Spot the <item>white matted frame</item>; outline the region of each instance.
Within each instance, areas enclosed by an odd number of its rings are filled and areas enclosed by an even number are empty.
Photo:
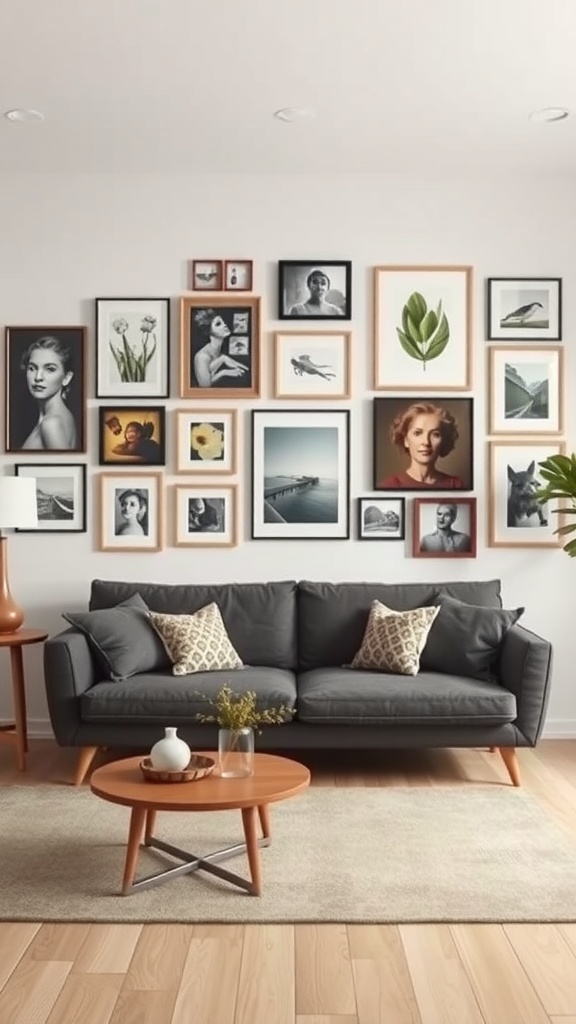
[[[215,486],[210,483],[192,485],[175,485],[175,546],[198,547],[228,547],[236,546],[238,542],[237,503],[237,486]]]
[[[145,473],[100,473],[100,551],[128,551],[151,552],[162,550],[163,542],[162,473],[157,472]]]
[[[374,386],[375,390],[462,391],[471,390],[471,346],[472,266],[384,266],[374,267],[375,336],[374,341]]]
[[[538,347],[512,346],[492,346],[489,350],[489,432],[496,435],[507,434],[562,434],[564,410],[563,405],[563,365],[564,351],[561,346]]]
[[[15,475],[35,478],[38,519],[38,527],[29,529],[16,528],[16,532],[86,532],[86,464],[45,464],[27,463],[15,465]]]
[[[487,340],[552,341],[560,341],[562,336],[562,278],[489,278],[487,282]]]
[[[238,442],[238,413],[237,409],[215,410],[198,410],[176,409],[176,439],[177,461],[176,472],[190,474],[232,474],[236,473]]]
[[[405,539],[405,510],[406,498],[359,497],[358,502],[358,540],[378,540],[382,541],[401,540]]]
[[[534,548],[561,547],[562,538],[554,535],[554,530],[563,524],[565,516],[552,514],[547,503],[542,505],[535,500],[535,491],[546,484],[539,472],[538,463],[553,455],[565,453],[564,443],[529,438],[505,442],[489,442],[489,475],[490,497],[488,533],[488,546]]]
[[[274,382],[274,396],[279,399],[349,399],[351,392],[351,331],[281,331],[274,334],[275,357]]]
[[[170,298],[96,298],[96,397],[140,399],[169,397]]]

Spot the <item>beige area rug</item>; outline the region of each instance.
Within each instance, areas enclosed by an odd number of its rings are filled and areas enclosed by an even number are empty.
[[[257,899],[213,877],[199,872],[170,880],[157,887],[124,897],[119,894],[130,810],[100,800],[88,791],[56,786],[0,788],[0,919],[5,920],[144,922],[469,922],[576,921],[576,847],[527,793],[507,786],[462,786],[445,788],[311,788],[300,796],[272,806],[273,843],[262,851],[265,892]],[[158,838],[195,853],[206,853],[242,840],[241,815],[237,810],[213,813],[167,813],[158,815]],[[176,863],[155,851],[141,850],[137,879]],[[244,854],[221,864],[238,874],[248,873]]]

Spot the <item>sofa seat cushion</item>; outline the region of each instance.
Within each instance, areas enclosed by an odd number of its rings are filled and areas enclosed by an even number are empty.
[[[324,668],[302,673],[298,679],[298,720],[302,722],[325,724],[375,725],[396,723],[401,724],[411,723],[421,725],[498,725],[514,721],[517,716],[516,698],[511,692],[491,682],[431,672],[421,672],[415,677],[341,668]]]
[[[288,670],[259,667],[247,667],[242,671],[240,682],[227,671],[198,672],[192,676],[175,678],[169,669],[161,673],[135,675],[124,681],[99,681],[81,695],[81,719],[87,722],[140,723],[148,721],[168,725],[180,722],[200,724],[196,718],[197,713],[211,714],[214,710],[204,697],[214,698],[222,685],[228,683],[236,692],[255,691],[263,707],[296,706],[296,676]]]

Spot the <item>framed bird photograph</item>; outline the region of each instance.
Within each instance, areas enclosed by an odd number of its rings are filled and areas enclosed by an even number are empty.
[[[274,392],[276,399],[346,399],[350,397],[350,365],[351,331],[327,332],[288,331],[274,333],[275,355]]]
[[[562,279],[558,278],[529,278],[512,279],[504,278],[489,278],[487,282],[487,340],[523,341],[536,340],[561,341],[562,302]]]

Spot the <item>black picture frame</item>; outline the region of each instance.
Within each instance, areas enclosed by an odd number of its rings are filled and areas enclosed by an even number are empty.
[[[152,406],[100,405],[98,411],[99,464],[109,466],[164,466],[166,462],[166,441],[165,406]]]
[[[388,497],[374,496],[372,497],[358,497],[357,502],[357,539],[361,541],[385,541],[404,540],[406,535],[406,499],[402,497]]]
[[[433,492],[440,491],[469,491],[473,489],[473,417],[474,399],[467,397],[417,395],[413,396],[377,397],[373,401],[373,490],[378,491],[392,490]],[[445,425],[440,428],[443,438],[440,450],[441,454],[436,456],[440,463],[437,469],[433,466],[437,479],[432,483],[421,482],[407,472],[410,465],[410,457],[403,437],[416,416],[440,416]],[[426,455],[417,455],[417,459],[426,460]],[[398,440],[392,439],[392,429]]]
[[[86,533],[86,496],[87,492],[86,479],[86,465],[78,463],[17,463],[14,467],[15,476],[32,477],[36,480],[36,492],[38,512],[38,526],[34,528],[16,528],[16,532],[37,533]]]
[[[318,321],[350,320],[352,313],[352,261],[317,259],[319,260],[280,260],[278,264],[278,319],[283,320],[301,321],[308,320]],[[326,292],[320,299],[319,312],[314,312],[314,303],[307,303],[312,294],[307,282],[316,270],[328,279],[329,286]],[[324,311],[326,305],[332,307]]]
[[[529,277],[511,278],[487,278],[486,313],[487,318],[486,335],[488,341],[560,341],[562,337],[562,279]]]
[[[10,452],[25,452],[35,455],[86,452],[86,328],[82,326],[6,326],[5,331],[5,451]],[[38,381],[29,376],[29,367],[33,367],[30,357],[36,349],[38,353]],[[55,444],[50,443],[52,437],[58,439]]]

